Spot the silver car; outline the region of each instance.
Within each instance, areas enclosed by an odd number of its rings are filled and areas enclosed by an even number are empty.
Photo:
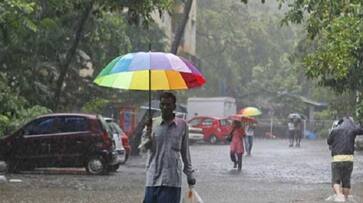
[[[189,142],[191,143],[195,143],[199,141],[203,141],[204,140],[204,136],[201,128],[198,128],[189,126]]]

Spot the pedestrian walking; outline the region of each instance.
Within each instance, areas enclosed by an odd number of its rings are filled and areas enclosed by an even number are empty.
[[[175,117],[173,112],[176,107],[176,98],[174,94],[167,92],[165,92],[160,95],[160,100],[161,118],[151,121],[147,125],[146,132],[144,133],[142,142],[145,148],[148,149],[148,156],[146,170],[146,178],[144,203],[179,203],[181,194],[182,177],[181,170],[187,175],[187,182],[189,186],[195,185],[196,181],[193,175],[189,146],[188,131],[188,125],[184,119]],[[182,170],[182,161],[184,166]]]
[[[251,156],[251,152],[253,144],[253,140],[255,128],[255,124],[253,123],[249,123],[251,124],[247,124],[247,126],[245,128],[245,142],[246,154],[247,156]]]
[[[353,164],[354,144],[356,136],[363,134],[363,129],[354,124],[353,118],[349,117],[344,117],[338,121],[338,125],[333,129],[331,131],[327,140],[328,145],[330,146],[332,158],[331,168],[332,178],[332,187],[335,193],[334,201],[340,202],[344,202],[350,197],[351,191],[351,176],[353,169]]]
[[[296,145],[294,146],[299,147],[301,146],[301,140],[303,136],[304,132],[304,127],[303,120],[298,118],[296,118],[295,120],[294,118],[295,131],[295,135]]]
[[[241,121],[233,120],[232,126],[232,130],[230,134],[231,138],[229,139],[231,140],[230,147],[230,157],[232,161],[234,164],[234,168],[238,168],[238,171],[241,171],[242,167],[242,158],[244,151],[243,139],[245,135],[245,131],[242,125]]]
[[[288,129],[289,143],[289,147],[293,147],[294,143],[295,136],[296,130],[295,125],[293,121],[293,118],[289,118],[288,123]]]

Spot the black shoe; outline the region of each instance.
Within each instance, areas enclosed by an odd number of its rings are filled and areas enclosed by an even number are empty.
[[[289,147],[293,147],[293,144],[290,144]]]
[[[234,164],[233,168],[237,168],[237,162],[234,162]]]

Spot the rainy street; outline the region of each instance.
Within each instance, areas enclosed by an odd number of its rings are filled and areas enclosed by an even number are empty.
[[[197,182],[196,189],[206,203],[259,202],[321,202],[332,193],[330,187],[330,155],[324,140],[316,141],[304,141],[301,148],[287,148],[287,140],[278,140],[256,139],[252,157],[243,157],[243,166],[241,174],[233,170],[228,154],[228,145],[218,145],[196,144],[191,146],[192,159],[194,167],[197,171]],[[9,182],[0,184],[1,197],[0,202],[111,202],[130,203],[141,202],[143,195],[144,173],[144,157],[132,157],[125,166],[120,167],[119,172],[104,176],[88,176],[83,169],[72,169],[60,170],[50,169],[7,175],[8,180],[19,179],[23,182]],[[356,152],[352,181],[354,199],[358,202],[363,202],[363,152]]]

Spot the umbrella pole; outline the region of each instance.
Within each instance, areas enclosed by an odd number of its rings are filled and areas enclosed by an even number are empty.
[[[151,71],[149,68],[149,86],[148,95],[149,99],[148,97],[149,101],[149,111],[148,109],[149,113],[149,120],[153,119],[152,118],[151,113]]]
[[[148,98],[149,100],[149,122],[152,118],[151,113],[151,67],[149,70],[149,93],[148,91],[149,96],[148,94],[149,98]],[[151,44],[149,41],[149,53],[151,53]],[[149,30],[149,27],[146,28]]]

